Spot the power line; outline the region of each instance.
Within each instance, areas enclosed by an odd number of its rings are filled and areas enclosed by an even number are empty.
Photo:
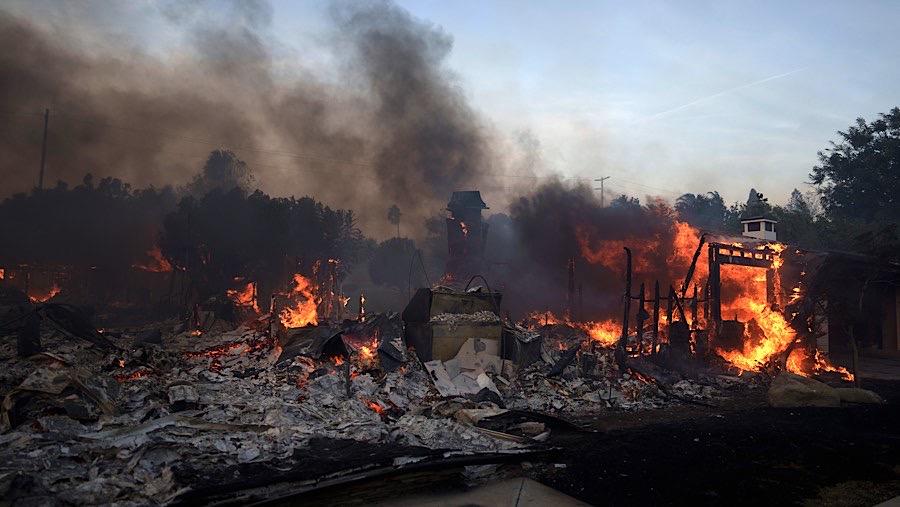
[[[603,208],[605,203],[604,202],[605,197],[604,192],[604,181],[610,178],[610,176],[606,176],[598,179],[594,179],[595,182],[599,182],[600,184],[600,207]],[[597,190],[596,187],[595,190]]]

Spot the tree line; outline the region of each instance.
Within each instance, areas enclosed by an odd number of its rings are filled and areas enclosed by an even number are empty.
[[[447,257],[442,217],[434,217],[426,223],[427,238],[421,245],[400,236],[401,210],[395,206],[385,209],[389,223],[397,226],[397,237],[379,243],[365,236],[357,227],[353,210],[334,209],[310,197],[275,198],[253,188],[252,170],[229,150],[214,150],[196,176],[184,188],[136,189],[114,177],[96,180],[88,173],[76,187],[60,181],[55,187],[17,194],[0,203],[0,260],[10,266],[28,263],[70,265],[125,270],[146,257],[148,251],[159,246],[170,264],[200,274],[214,291],[234,276],[310,269],[318,261],[339,258],[344,275],[362,262],[374,259],[369,270],[375,282],[405,288],[410,278],[411,257],[421,248],[434,281],[440,275],[441,261]],[[727,205],[717,191],[682,194],[674,203],[652,202],[642,205],[637,198],[622,195],[612,201],[609,208],[640,208],[655,216],[674,216],[704,230],[739,234],[741,218],[751,211],[764,213],[778,221],[778,240],[810,249],[830,249],[880,255],[895,261],[900,251],[895,228],[900,219],[900,109],[895,108],[870,122],[860,118],[819,154],[819,163],[811,169],[807,193],[794,189],[787,204],[756,203],[763,209],[748,210],[746,202]],[[530,215],[495,218],[497,237],[503,228],[528,230]],[[527,210],[514,201],[511,210]],[[572,199],[560,196],[560,204]],[[415,283],[426,282],[417,275]]]

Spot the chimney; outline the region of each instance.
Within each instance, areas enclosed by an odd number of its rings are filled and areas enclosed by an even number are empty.
[[[751,189],[745,209],[746,216],[741,218],[742,230],[742,235],[745,237],[771,241],[777,241],[776,228],[777,221],[765,216],[768,209],[767,200],[762,193],[758,193],[755,189]]]
[[[777,221],[761,216],[742,219],[741,222],[743,229],[742,236],[747,237],[771,241],[777,241],[777,236],[775,227]]]
[[[484,223],[482,217],[482,210],[489,209],[482,199],[479,191],[455,191],[447,207],[451,215],[446,219],[448,235],[448,244],[449,256],[446,273],[457,275],[468,275],[478,273],[483,267],[483,255],[487,236],[488,224]]]

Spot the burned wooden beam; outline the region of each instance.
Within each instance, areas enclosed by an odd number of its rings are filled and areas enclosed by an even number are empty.
[[[660,301],[660,292],[659,281],[657,280],[654,287],[654,308],[653,315],[652,344],[651,355],[655,355],[658,343],[659,333],[659,323]]]
[[[701,253],[705,242],[705,234],[701,234],[698,246],[694,254],[693,258],[682,286],[681,297],[684,298],[685,296],[696,268],[696,264]]]
[[[581,343],[580,342],[570,347],[560,355],[560,359],[556,363],[550,370],[547,375],[547,377],[552,377],[560,375],[564,371],[567,366],[573,362],[577,355],[577,354],[581,347]]]

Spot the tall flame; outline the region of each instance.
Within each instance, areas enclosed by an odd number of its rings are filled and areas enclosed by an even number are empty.
[[[724,319],[733,319],[752,324],[746,328],[742,350],[715,349],[717,353],[738,368],[746,370],[755,370],[775,359],[781,359],[798,337],[783,314],[777,310],[782,304],[794,301],[801,296],[800,287],[782,294],[780,269],[784,263],[782,255],[786,245],[773,242],[755,245],[756,251],[741,254],[756,259],[772,258],[772,270],[745,266],[725,264],[720,266],[720,277],[722,288],[721,314]],[[590,263],[602,265],[614,272],[620,272],[624,263],[623,247],[631,247],[634,274],[646,277],[655,277],[663,282],[667,276],[673,281],[687,273],[702,235],[699,230],[686,223],[674,219],[671,234],[598,241],[598,226],[590,224],[577,226],[576,233],[582,256]],[[787,361],[787,369],[796,373],[809,375],[817,371],[837,371],[846,377],[850,375],[829,364],[813,350],[804,350],[791,356]],[[619,337],[622,328],[612,321],[602,322],[576,323],[565,321],[569,325],[589,331],[592,340],[611,346]],[[709,266],[703,255],[695,265],[692,282],[701,288],[709,276]],[[732,248],[747,250],[755,248],[737,242],[719,247],[722,254],[733,255]],[[701,328],[710,326],[702,312],[698,312],[696,325]],[[539,320],[556,321],[555,317],[536,315]],[[676,286],[676,290],[689,296],[688,288]],[[660,255],[665,255],[665,267],[661,266]],[[775,297],[774,305],[769,304],[770,295]],[[663,268],[669,272],[657,272]]]
[[[287,306],[282,310],[279,316],[283,326],[290,328],[302,327],[308,325],[317,325],[317,308],[320,300],[315,296],[315,287],[310,280],[299,274],[295,274],[293,280],[295,285],[291,292],[290,296],[295,299],[295,303],[293,307]]]

